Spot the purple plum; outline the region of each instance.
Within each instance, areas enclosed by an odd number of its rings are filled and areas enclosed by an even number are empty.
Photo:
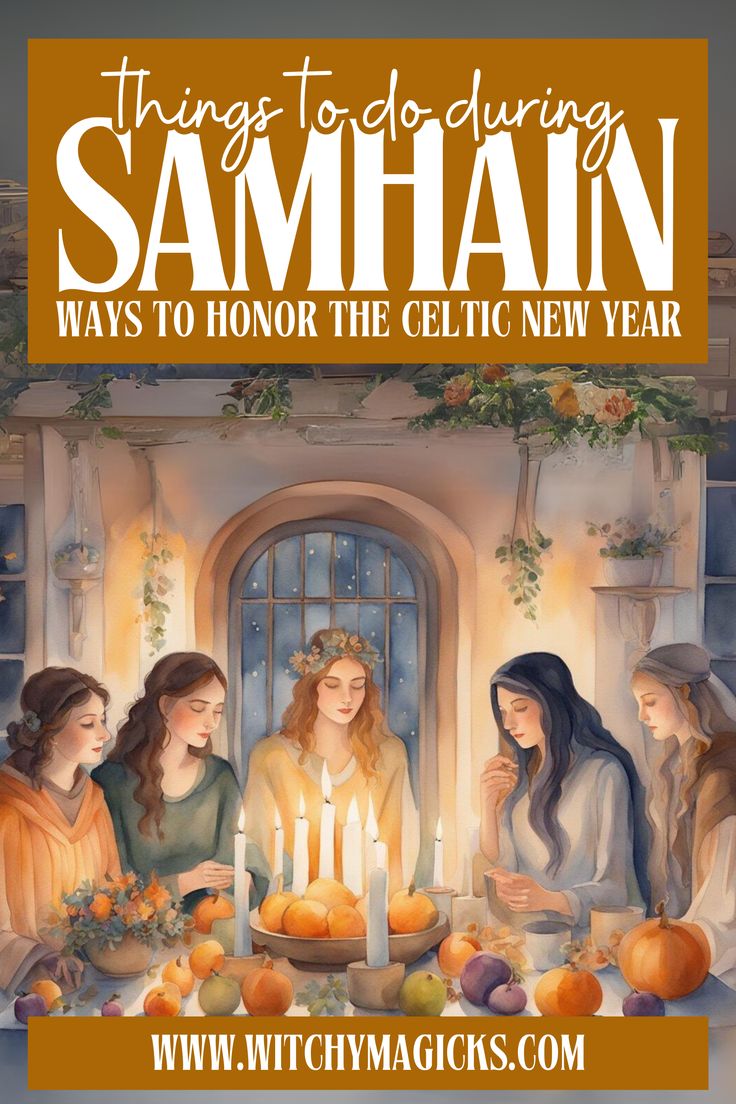
[[[501,956],[487,951],[479,951],[470,957],[464,965],[460,977],[461,988],[466,998],[472,1003],[478,1005],[484,1005],[490,992],[499,986],[510,983],[512,976],[512,970],[507,960]]]
[[[124,1016],[124,1011],[119,999],[119,994],[115,993],[101,1005],[101,1016]]]
[[[39,994],[35,993],[29,993],[18,997],[14,1004],[14,1011],[16,1019],[21,1023],[27,1024],[29,1017],[34,1016],[42,1016],[47,1014],[47,1008],[45,999]]]
[[[622,1003],[623,1016],[665,1016],[665,1005],[661,998],[651,993],[634,991],[625,998]]]
[[[527,1005],[527,995],[521,986],[515,983],[509,983],[498,986],[489,993],[486,1003],[490,1011],[500,1015],[514,1015],[520,1013]]]

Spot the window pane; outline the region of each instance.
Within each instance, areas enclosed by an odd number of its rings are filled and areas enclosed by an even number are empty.
[[[0,732],[4,732],[9,721],[20,719],[20,709],[19,700],[23,682],[23,660],[0,660]]]
[[[733,693],[736,693],[736,661],[720,661],[716,660],[711,663],[713,672],[724,682]]]
[[[708,488],[707,493],[706,515],[707,519],[706,536],[706,562],[705,575],[720,576],[736,575],[736,488]]]
[[[289,658],[294,651],[304,648],[301,626],[301,609],[300,604],[274,604],[273,609],[273,729],[279,730],[283,711],[292,699],[292,690],[296,676],[289,664]]]
[[[332,550],[332,535],[328,533],[305,534],[305,593],[307,597],[330,597],[331,593],[330,584],[330,565]]]
[[[242,597],[251,599],[256,598],[265,598],[267,595],[268,579],[268,552],[264,552],[255,562],[248,573],[243,586]]]
[[[705,586],[705,645],[713,655],[726,658],[736,657],[736,584],[710,584]]]
[[[724,434],[729,448],[723,451],[718,451],[707,458],[707,479],[717,481],[731,481],[736,482],[736,422],[731,421],[720,426],[718,432]]]
[[[0,585],[0,653],[21,654],[25,649],[25,582],[10,582],[3,581]]]
[[[330,624],[330,606],[325,603],[305,603],[305,637],[307,642],[315,632],[329,628]]]
[[[357,597],[356,538],[349,534],[335,533],[335,595],[339,597],[352,598]]]
[[[361,597],[383,597],[386,592],[385,576],[386,572],[386,560],[387,554],[385,548],[375,541],[364,538],[358,538],[359,552],[359,588]]]
[[[25,515],[24,506],[20,504],[0,506],[0,574],[19,574],[25,570],[25,544],[24,519]]]
[[[246,750],[250,749],[255,741],[268,733],[268,608],[264,602],[242,605],[243,644],[242,671],[243,699],[242,704],[242,731],[245,738],[244,743]]]
[[[383,662],[376,664],[373,673],[374,681],[380,686],[382,693],[382,698],[385,699],[385,615],[386,607],[385,603],[364,603],[360,605],[359,616],[359,632],[379,653],[380,658]]]
[[[417,657],[418,652],[417,635],[417,607],[412,604],[397,603],[392,605],[390,613],[390,651],[388,720],[390,729],[403,740],[407,747],[412,773],[412,782],[417,793],[419,758],[419,723]]]
[[[392,555],[390,565],[390,591],[391,595],[405,598],[414,597],[415,593],[413,581],[407,569],[399,557]]]
[[[336,628],[340,628],[351,634],[359,632],[359,627],[358,605],[355,603],[335,603],[333,606],[333,623]]]
[[[274,547],[274,570],[273,591],[274,597],[294,599],[301,596],[302,591],[301,568],[301,537],[294,537],[280,541]]]

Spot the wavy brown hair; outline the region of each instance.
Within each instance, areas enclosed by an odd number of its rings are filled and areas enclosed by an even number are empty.
[[[379,745],[389,734],[380,702],[380,691],[373,679],[370,665],[361,661],[357,655],[337,656],[318,671],[304,674],[293,687],[293,700],[283,713],[281,733],[302,749],[299,762],[303,763],[307,755],[315,746],[314,725],[318,714],[317,689],[319,682],[326,677],[334,664],[343,658],[351,658],[361,666],[366,677],[365,698],[355,718],[349,723],[348,734],[353,753],[365,777],[370,780],[378,775]],[[312,635],[307,652],[313,647],[322,650],[321,631]]]
[[[109,692],[93,677],[68,667],[48,667],[28,677],[21,693],[20,704],[23,715],[21,720],[7,724],[8,744],[13,753],[8,759],[9,764],[29,777],[35,789],[41,789],[41,776],[43,768],[52,759],[54,738],[63,730],[74,707],[83,705],[96,693],[106,707],[109,702]]]
[[[163,775],[160,759],[168,734],[160,703],[161,697],[183,698],[215,677],[227,690],[227,680],[214,660],[201,653],[183,652],[168,655],[157,662],[145,679],[143,695],[130,707],[127,719],[119,729],[115,747],[107,759],[125,764],[139,778],[133,797],[145,810],[137,825],[143,836],[152,837],[154,828],[160,841],[165,837],[160,825],[164,814],[163,792],[161,783]],[[189,748],[192,757],[203,759],[212,753],[212,743],[209,739],[202,748]]]

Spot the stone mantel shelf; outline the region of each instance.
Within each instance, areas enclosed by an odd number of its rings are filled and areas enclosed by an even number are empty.
[[[624,640],[635,648],[634,660],[649,650],[658,618],[660,600],[666,598],[674,598],[690,592],[690,587],[664,586],[595,586],[591,588],[596,595],[609,596],[618,599],[618,626]]]

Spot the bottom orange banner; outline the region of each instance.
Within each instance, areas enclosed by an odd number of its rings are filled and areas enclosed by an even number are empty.
[[[430,1018],[356,1017],[343,1020],[245,1017],[186,1019],[76,1017],[67,1019],[36,1017],[29,1021],[29,1089],[119,1090],[170,1089],[274,1089],[423,1090],[449,1088],[454,1090],[529,1089],[698,1090],[708,1088],[708,1034],[706,1017],[639,1018]]]

